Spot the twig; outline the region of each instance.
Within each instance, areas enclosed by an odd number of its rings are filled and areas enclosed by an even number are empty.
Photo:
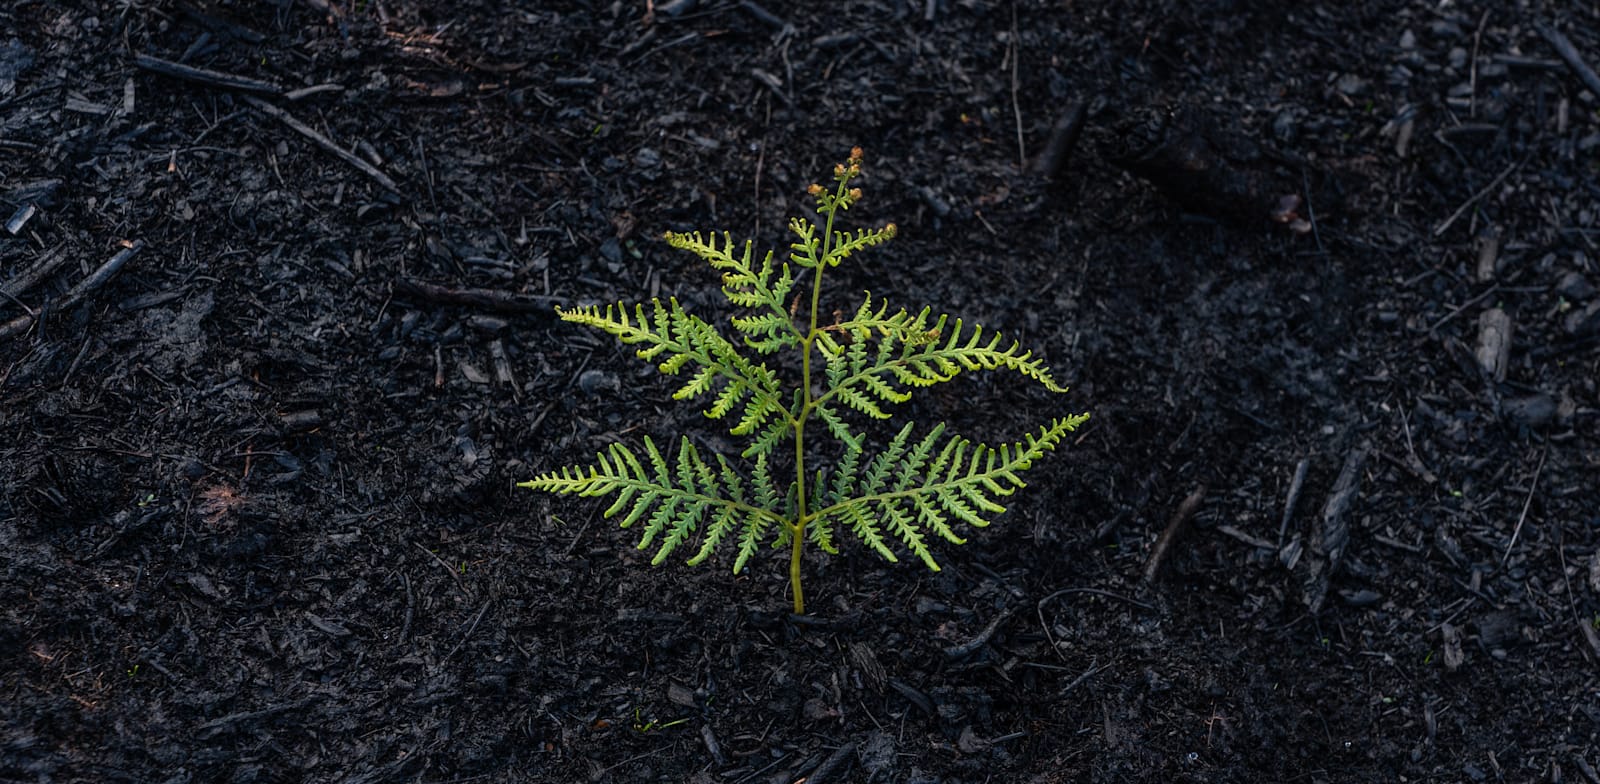
[[[278,120],[309,139],[328,152],[365,174],[386,189],[398,193],[400,189],[390,177],[349,151],[343,148],[322,134],[271,103],[251,95],[242,95],[240,99],[258,110]]]
[[[1442,326],[1469,308],[1496,294],[1499,290],[1499,284],[1493,284],[1486,291],[1464,302],[1442,317],[1429,327],[1428,332],[1433,334]]]
[[[470,596],[471,592],[467,588],[456,569],[442,559],[438,554],[419,543],[413,543],[415,547],[432,558],[437,563],[445,569],[448,574],[450,574],[462,591]]]
[[[399,644],[403,646],[407,643],[412,623],[414,619],[414,593],[408,575],[401,573],[402,580],[406,598],[406,607],[402,627],[399,634]]]
[[[1045,179],[1052,179],[1058,174],[1070,157],[1083,128],[1087,114],[1086,103],[1078,102],[1069,107],[1056,122],[1052,129],[1051,136],[1045,148],[1034,160],[1030,168],[1030,174]]]
[[[137,240],[114,255],[86,278],[73,286],[62,298],[59,302],[52,305],[53,309],[62,310],[74,307],[87,295],[103,285],[129,261],[140,253],[145,246],[144,240]],[[29,328],[37,318],[37,314],[25,313],[0,326],[0,339],[8,338]]]
[[[345,89],[342,85],[331,83],[322,83],[301,88],[283,93],[283,98],[292,102],[296,102],[311,96],[327,92],[341,92]]]
[[[1152,549],[1144,574],[1144,581],[1154,582],[1164,562],[1167,552],[1199,508],[1204,498],[1206,487],[1202,484],[1189,494],[1179,505],[1171,517],[1168,525],[1158,537]]]
[[[1531,483],[1529,490],[1511,538],[1501,561],[1502,569],[1506,565],[1518,539],[1527,517],[1537,486],[1547,454],[1547,450],[1541,451],[1540,460]]]
[[[831,754],[814,770],[803,780],[808,784],[824,784],[829,781],[835,780],[835,776],[848,770],[850,759],[856,753],[857,747],[854,742],[844,744]]]
[[[52,251],[47,252],[44,259],[11,280],[0,284],[0,296],[11,298],[22,295],[48,277],[68,260],[68,255],[62,247],[58,247]]]
[[[447,654],[442,661],[447,661],[468,641],[492,603],[492,599],[485,603],[475,616],[471,623],[453,648]]]
[[[788,25],[786,21],[752,0],[744,0],[739,4],[741,9],[757,20],[778,31],[784,30]]]
[[[473,288],[453,288],[408,278],[401,278],[394,282],[394,291],[396,295],[413,297],[438,304],[455,305],[480,308],[493,311],[516,313],[548,313],[553,305],[560,302],[560,298],[537,295],[521,295],[493,289]]]
[[[1059,590],[1046,596],[1037,602],[1036,609],[1038,619],[1045,636],[1051,647],[1062,660],[1066,662],[1066,657],[1061,653],[1044,617],[1043,608],[1047,603],[1061,596],[1078,593],[1084,593],[1117,599],[1149,611],[1154,612],[1157,608],[1149,604],[1112,592],[1100,589],[1090,588],[1068,588]]]
[[[1281,547],[1300,495],[1309,469],[1309,458],[1302,458],[1297,465],[1288,492],[1278,534],[1278,543]]]
[[[1023,121],[1018,97],[1019,89],[1019,79],[1018,74],[1021,51],[1018,41],[1018,32],[1016,2],[1013,0],[1011,7],[1011,25],[1009,43],[1011,47],[1011,67],[1010,86],[1018,147],[1019,170],[1026,168],[1027,160],[1023,131]]]
[[[1347,516],[1360,492],[1362,469],[1368,453],[1365,447],[1359,446],[1351,449],[1346,455],[1343,465],[1321,513],[1320,522],[1312,546],[1313,552],[1322,555],[1324,560],[1314,561],[1306,582],[1306,603],[1311,614],[1319,613],[1325,601],[1332,577],[1339,570],[1349,538]]]
[[[1522,161],[1517,161],[1510,165],[1487,186],[1473,195],[1465,202],[1451,215],[1433,231],[1433,236],[1437,237],[1441,235],[1474,204],[1496,188],[1514,171],[1522,165]]]
[[[265,81],[214,70],[196,67],[162,59],[148,55],[141,54],[134,57],[134,65],[145,70],[175,78],[220,88],[273,95],[278,95],[283,92],[282,88],[275,84]]]
[[[1562,32],[1542,23],[1536,23],[1535,28],[1552,46],[1591,92],[1600,95],[1600,75],[1586,63],[1571,41]]]
[[[1469,89],[1469,115],[1476,117],[1476,92],[1478,77],[1478,67],[1477,63],[1482,34],[1490,11],[1486,9],[1481,16],[1473,38],[1473,47],[1470,64]]]
[[[1326,252],[1320,234],[1319,224],[1314,207],[1309,176],[1306,170],[1302,168],[1302,187],[1307,214],[1306,220],[1309,224],[1319,253]]]
[[[1574,598],[1565,555],[1564,530],[1559,524],[1556,528],[1557,543],[1555,548],[1557,553],[1566,594],[1568,599],[1569,611],[1575,624],[1590,647],[1585,657],[1591,661],[1600,660],[1600,637],[1596,633],[1592,622],[1580,614]]]
[[[986,644],[993,636],[1001,625],[1016,613],[1014,608],[1006,608],[1000,613],[982,630],[973,638],[965,643],[945,648],[944,653],[948,659],[959,659],[971,654]]]
[[[1097,666],[1097,660],[1092,660],[1090,668],[1086,670],[1063,688],[1059,690],[1058,694],[1064,695],[1070,692],[1094,675],[1102,671],[1111,667],[1114,662],[1110,662],[1106,665],[1101,665]]]

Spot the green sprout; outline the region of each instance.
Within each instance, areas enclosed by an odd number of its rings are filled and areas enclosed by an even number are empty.
[[[860,200],[861,150],[854,148],[848,161],[835,167],[832,187],[809,186],[821,222],[792,218],[789,261],[776,263],[770,250],[758,264],[750,241],[738,248],[729,234],[667,233],[667,244],[698,256],[721,274],[722,293],[741,312],[731,318],[737,344],[672,300],[556,309],[561,319],[607,332],[668,375],[687,377],[674,399],[708,399],[707,418],[732,421],[731,434],[745,439],[746,474],[719,452],[706,456],[685,436],[664,450],[646,436],[643,456],[621,443],[610,444],[594,466],[571,466],[537,476],[519,487],[587,497],[616,496],[604,516],[622,515],[621,528],[644,525],[638,549],[657,548],[652,563],[660,564],[679,547],[699,542],[689,564],[703,563],[724,543],[737,542],[733,571],[738,574],[762,546],[788,550],[793,610],[803,615],[802,560],[807,543],[833,555],[841,528],[891,563],[906,551],[937,572],[930,540],[962,544],[958,526],[984,527],[1006,508],[999,501],[1025,485],[1019,476],[1089,418],[1087,413],[1057,418],[1020,441],[992,447],[952,433],[944,422],[922,430],[908,422],[875,454],[851,419],[892,419],[891,409],[910,400],[915,391],[976,371],[1011,371],[1056,393],[1066,392],[1040,360],[998,334],[931,311],[896,310],[868,292],[852,316],[822,308],[824,272],[896,236],[896,225],[851,231],[835,230],[836,219]],[[836,458],[819,469],[818,428],[835,443]],[[786,359],[775,371],[764,359]]]

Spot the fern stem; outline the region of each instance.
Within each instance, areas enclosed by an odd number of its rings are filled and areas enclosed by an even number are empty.
[[[809,326],[800,344],[802,372],[803,403],[794,421],[796,486],[798,491],[797,516],[792,531],[790,576],[795,615],[804,615],[804,601],[801,583],[801,567],[806,527],[812,516],[807,511],[808,493],[807,489],[804,444],[805,424],[818,402],[814,399],[811,375],[813,349],[818,333],[818,315],[823,273],[832,248],[834,219],[848,191],[849,175],[839,178],[832,204],[824,210],[826,217],[820,252],[814,273],[809,312]]]
[[[793,610],[795,615],[803,615],[805,611],[804,599],[801,581],[801,566],[803,537],[801,532],[804,526],[796,526],[792,535],[792,545],[790,561],[790,577],[793,594]]]

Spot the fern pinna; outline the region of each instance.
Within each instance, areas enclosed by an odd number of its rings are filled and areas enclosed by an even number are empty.
[[[1018,476],[1088,418],[1087,413],[1056,419],[1021,441],[993,448],[949,432],[941,422],[917,437],[914,423],[903,426],[881,451],[871,454],[844,409],[875,419],[890,419],[888,408],[911,399],[913,391],[977,370],[1010,370],[1062,394],[1047,368],[1015,342],[924,309],[915,315],[867,295],[851,318],[818,321],[823,273],[856,253],[894,238],[894,223],[875,230],[835,231],[835,218],[862,197],[852,181],[860,175],[862,152],[855,147],[847,163],[835,166],[833,187],[809,186],[823,224],[792,218],[789,261],[775,264],[772,251],[757,262],[750,242],[737,247],[728,234],[667,233],[667,243],[698,255],[722,274],[722,292],[742,313],[730,319],[738,344],[673,301],[557,309],[561,319],[608,332],[669,375],[687,379],[672,396],[679,400],[706,399],[705,416],[734,422],[730,433],[747,438],[748,477],[720,454],[703,455],[686,436],[664,450],[647,437],[642,455],[621,444],[611,444],[592,466],[561,468],[518,485],[554,493],[614,498],[604,515],[622,515],[622,528],[643,524],[639,549],[655,548],[655,565],[681,547],[698,545],[687,563],[702,563],[727,542],[738,543],[732,570],[738,574],[761,547],[788,548],[794,613],[804,614],[801,559],[807,541],[832,555],[844,529],[891,563],[907,551],[937,572],[930,539],[962,544],[958,526],[985,526],[1006,508],[999,501],[1025,484]],[[807,468],[807,427],[815,420],[842,445],[842,455],[829,471]],[[764,359],[798,355],[799,383],[787,385]],[[809,274],[809,292],[795,292]]]

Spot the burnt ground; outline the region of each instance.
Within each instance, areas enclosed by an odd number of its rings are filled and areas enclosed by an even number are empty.
[[[1303,5],[1233,0],[773,3],[494,3],[13,0],[0,15],[0,286],[0,560],[0,779],[20,781],[1021,781],[1599,781],[1600,464],[1599,100],[1552,41],[1600,67],[1600,18],[1591,4],[1388,1]],[[778,552],[734,578],[728,565],[651,567],[593,501],[519,492],[513,482],[589,458],[607,443],[687,433],[712,450],[731,443],[630,352],[551,317],[549,306],[672,295],[706,316],[727,316],[709,270],[656,239],[665,230],[726,229],[782,248],[784,218],[807,205],[804,189],[859,143],[868,153],[859,225],[898,222],[901,237],[837,272],[830,307],[853,307],[863,289],[1000,328],[1044,355],[1074,390],[1059,398],[986,374],[928,391],[904,413],[991,439],[1016,439],[1053,415],[1092,410],[1080,438],[1037,467],[1002,521],[941,554],[944,572],[883,563],[860,548],[806,563],[811,615],[791,617]],[[1048,182],[1028,168],[1054,137],[1069,151]],[[256,81],[198,82],[142,55]],[[341,159],[277,115],[286,114],[348,153]]]

